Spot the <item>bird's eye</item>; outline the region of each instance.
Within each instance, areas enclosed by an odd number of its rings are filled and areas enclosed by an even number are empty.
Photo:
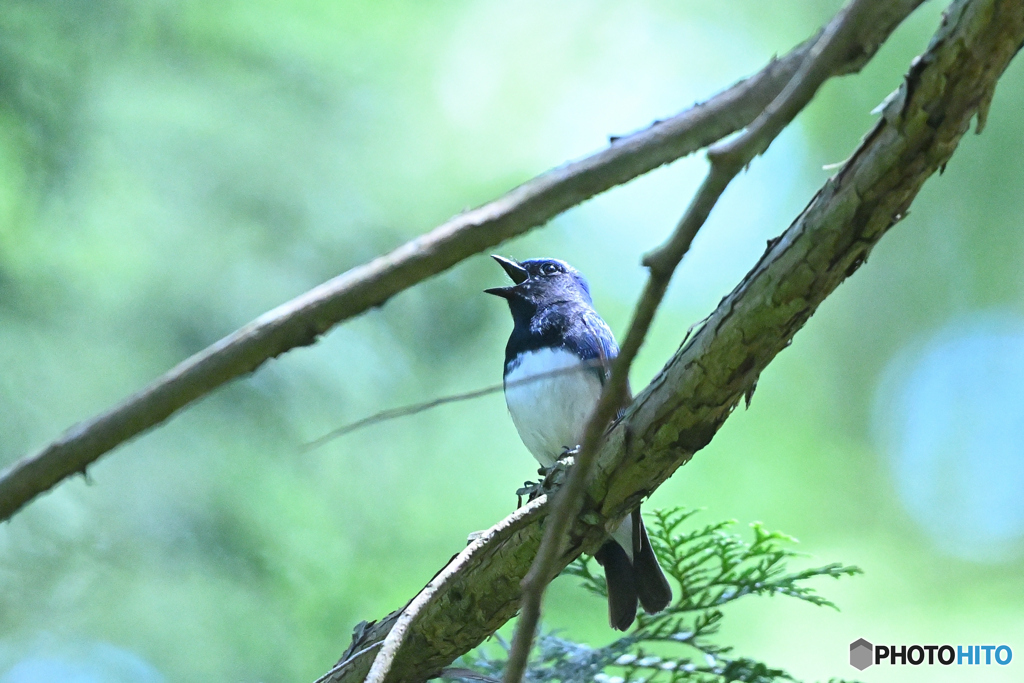
[[[560,268],[555,264],[551,263],[547,263],[542,266],[541,271],[544,275],[553,275],[560,272]]]

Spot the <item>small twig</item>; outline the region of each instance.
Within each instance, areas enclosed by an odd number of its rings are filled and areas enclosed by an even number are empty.
[[[602,362],[599,358],[586,361],[572,367],[561,368],[536,374],[506,383],[493,385],[469,392],[441,397],[433,400],[382,411],[336,429],[302,446],[301,452],[309,452],[335,439],[366,427],[399,418],[414,415],[445,404],[479,398],[502,390],[509,387],[514,387],[553,377],[601,366]]]
[[[792,80],[755,121],[747,132],[735,140],[712,148],[708,154],[711,166],[707,176],[669,240],[644,260],[649,276],[620,353],[613,362],[611,376],[587,425],[579,453],[565,485],[556,495],[545,525],[545,533],[531,569],[522,582],[521,611],[503,678],[504,683],[520,683],[525,672],[540,616],[540,609],[546,587],[553,578],[572,522],[581,512],[586,485],[604,431],[625,399],[629,369],[642,344],[675,270],[721,195],[734,177],[756,156],[766,150],[771,142],[809,101],[820,86],[843,62],[842,56],[853,42],[858,23],[875,0],[853,0],[829,24],[821,34]]]
[[[538,512],[547,502],[547,497],[542,495],[535,499],[480,535],[453,559],[427,584],[403,610],[389,632],[366,677],[364,683],[383,683],[413,621],[432,600],[451,578],[458,575],[459,571],[479,552],[488,546],[499,533],[508,527]]]

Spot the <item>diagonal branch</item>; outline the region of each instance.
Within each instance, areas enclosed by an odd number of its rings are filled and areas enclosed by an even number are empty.
[[[889,0],[854,0],[837,14],[818,37],[791,81],[739,138],[708,150],[711,166],[707,176],[669,240],[644,260],[649,269],[649,276],[620,353],[613,363],[611,376],[587,425],[576,462],[564,487],[556,496],[536,558],[522,583],[521,611],[504,674],[503,683],[518,683],[523,680],[539,621],[543,597],[547,586],[560,571],[559,560],[571,525],[583,506],[586,487],[604,431],[627,396],[629,370],[644,340],[676,268],[725,190],[738,173],[767,148],[775,138],[810,101],[823,82],[840,70],[864,26],[876,25],[882,8],[890,8]]]
[[[925,181],[948,162],[975,114],[982,125],[999,78],[1024,41],[1024,5],[1017,0],[955,0],[925,53],[914,62],[902,86],[887,102],[883,115],[835,177],[830,178],[785,233],[771,243],[758,263],[640,395],[602,441],[582,515],[576,520],[559,563],[561,569],[584,550],[594,550],[606,535],[605,524],[623,516],[706,444],[756,382],[761,371],[786,346],[829,294],[862,264],[881,237],[904,216]],[[402,647],[397,650],[385,682],[424,680],[482,641],[515,613],[520,597],[519,582],[530,565],[543,532],[537,523],[506,534],[496,534],[458,571],[453,573],[407,627]],[[349,651],[361,650],[384,639],[395,620],[391,618],[362,630]],[[361,682],[369,666],[368,657],[336,670],[327,681]]]
[[[340,275],[260,317],[185,361],[108,411],[76,425],[41,450],[16,462],[0,474],[0,521],[6,520],[32,499],[71,475],[81,472],[102,455],[151,428],[228,381],[256,370],[262,363],[296,347],[308,345],[337,324],[383,303],[398,293],[472,255],[544,223],[560,213],[600,193],[704,147],[748,125],[789,82],[813,41],[806,42],[758,72],[705,102],[639,132],[615,139],[607,149],[536,177],[486,205],[460,215],[390,253]],[[865,33],[841,69],[845,72],[858,70],[886,38],[898,21],[883,21]],[[893,3],[901,18],[923,0],[903,0]]]

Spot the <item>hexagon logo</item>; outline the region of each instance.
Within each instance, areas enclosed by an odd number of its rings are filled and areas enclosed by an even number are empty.
[[[850,644],[850,664],[861,672],[873,664],[873,645],[865,639],[861,638]]]

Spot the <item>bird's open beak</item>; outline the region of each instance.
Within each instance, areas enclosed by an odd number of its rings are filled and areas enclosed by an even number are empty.
[[[520,284],[529,278],[528,271],[515,261],[496,255],[492,255],[492,258],[499,263],[515,284]]]
[[[501,266],[516,285],[520,284],[526,281],[529,276],[527,270],[515,261],[496,255],[491,256]],[[487,293],[504,298],[508,298],[514,287],[498,287],[484,290]]]

